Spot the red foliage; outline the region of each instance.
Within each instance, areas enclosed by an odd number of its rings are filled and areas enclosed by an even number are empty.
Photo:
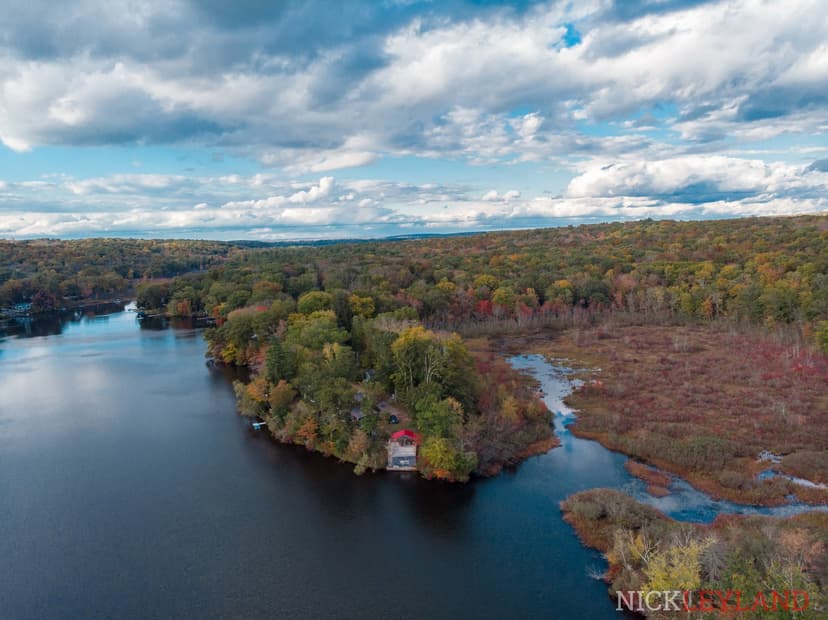
[[[493,303],[489,300],[481,300],[476,304],[476,309],[477,313],[486,316],[491,316],[493,313]]]

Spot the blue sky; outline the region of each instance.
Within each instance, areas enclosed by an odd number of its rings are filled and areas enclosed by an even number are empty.
[[[700,0],[533,2],[379,0],[279,2],[201,0],[44,2],[31,0],[0,16],[0,237],[140,236],[279,239],[371,237],[420,232],[455,232],[645,218],[685,219],[821,212],[828,210],[828,26],[823,0],[705,2]]]

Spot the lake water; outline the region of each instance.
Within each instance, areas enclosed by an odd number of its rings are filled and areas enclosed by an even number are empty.
[[[623,468],[624,457],[567,434],[561,415],[555,421],[564,445],[495,478],[459,486],[425,481],[412,474],[381,473],[355,477],[348,466],[295,447],[277,444],[236,414],[229,376],[204,364],[205,345],[198,329],[142,329],[133,313],[122,312],[49,326],[32,326],[27,337],[0,338],[0,619],[61,618],[549,618],[619,618],[603,584],[587,576],[590,569],[604,568],[600,555],[583,547],[560,517],[559,501],[579,490],[606,485],[644,493]],[[552,399],[563,378],[540,358],[523,357],[513,363],[539,375]],[[707,513],[688,511],[687,515],[703,521]]]

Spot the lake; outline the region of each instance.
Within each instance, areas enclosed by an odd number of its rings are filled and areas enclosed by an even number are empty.
[[[554,423],[564,445],[497,477],[461,485],[425,481],[412,474],[352,474],[351,467],[292,446],[279,445],[236,414],[229,372],[207,367],[201,331],[188,327],[150,329],[141,326],[132,312],[120,312],[65,322],[33,325],[21,335],[0,338],[0,618],[307,618],[619,618],[603,584],[588,575],[606,566],[599,554],[583,547],[561,517],[558,502],[577,490],[608,485],[641,495],[644,487],[623,469],[624,457],[569,435],[559,415]],[[719,507],[702,500],[703,507],[680,505],[674,513],[695,520],[707,520]],[[537,374],[552,367],[541,359],[523,356],[512,363]],[[550,394],[562,377],[539,377]]]

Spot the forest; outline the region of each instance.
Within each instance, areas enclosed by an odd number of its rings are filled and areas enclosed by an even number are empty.
[[[356,473],[384,468],[387,456],[386,443],[394,429],[414,427],[422,438],[418,458],[418,469],[423,476],[465,482],[472,473],[488,475],[531,454],[547,451],[555,445],[548,413],[530,385],[492,352],[474,342],[466,344],[458,335],[424,329],[407,309],[374,315],[370,302],[355,295],[346,300],[350,316],[346,325],[339,323],[332,294],[312,291],[301,296],[294,308],[231,315],[222,327],[206,332],[211,354],[226,363],[243,361],[257,369],[250,383],[235,383],[241,413],[266,420],[273,435],[281,441],[295,443],[354,464]],[[244,350],[237,343],[247,341]]]
[[[237,250],[233,245],[211,241],[102,239],[66,240],[41,239],[28,241],[0,240],[0,312],[17,304],[31,304],[31,313],[51,312],[83,301],[106,300],[129,294],[137,282],[170,277],[207,269]]]
[[[198,278],[183,277],[170,286],[145,289],[146,304],[166,307],[171,314],[204,313],[223,320],[234,310],[289,297],[295,301],[305,293],[317,290],[335,294],[340,290],[372,300],[376,314],[411,307],[426,326],[465,332],[492,324],[491,333],[502,333],[508,321],[528,326],[545,324],[563,326],[592,322],[598,316],[627,314],[646,324],[682,321],[705,323],[722,319],[772,329],[781,326],[796,326],[808,344],[828,349],[828,216],[803,216],[696,222],[643,221],[412,240],[251,250],[237,254],[215,270]]]
[[[778,503],[791,489],[782,479],[755,485],[750,461],[761,448],[779,451],[786,472],[824,481],[826,354],[828,350],[828,216],[802,216],[694,222],[645,221],[401,240],[284,246],[196,241],[105,240],[1,242],[0,307],[28,301],[37,312],[133,290],[141,309],[171,316],[211,317],[216,326],[206,332],[210,356],[218,363],[251,368],[251,381],[236,388],[241,412],[265,420],[274,436],[353,463],[357,472],[383,467],[383,444],[395,427],[389,420],[414,427],[422,437],[420,469],[425,476],[457,480],[490,473],[554,445],[548,413],[529,382],[512,371],[504,359],[504,341],[530,332],[575,358],[601,361],[603,389],[589,387],[573,397],[586,411],[575,429],[640,459],[688,476],[694,484],[717,494],[752,502]],[[725,391],[717,388],[711,370],[730,372]],[[668,403],[676,380],[684,387],[682,405]]]
[[[382,467],[382,444],[392,429],[385,422],[389,408],[424,434],[422,470],[425,475],[457,479],[496,470],[554,441],[538,422],[542,405],[520,383],[496,352],[497,338],[541,330],[541,338],[567,350],[574,358],[600,354],[608,390],[588,389],[575,396],[588,409],[575,429],[616,449],[676,471],[715,494],[751,502],[778,503],[790,494],[791,486],[781,479],[756,483],[749,459],[763,448],[782,452],[788,472],[823,480],[826,433],[824,429],[828,327],[828,216],[693,222],[646,221],[412,240],[251,249],[237,253],[211,270],[166,281],[146,281],[138,285],[138,304],[176,316],[208,315],[218,323],[207,335],[211,355],[220,362],[254,369],[251,383],[237,387],[241,411],[266,420],[275,436],[355,463],[357,471]],[[679,405],[668,403],[674,382],[684,385],[688,397]],[[713,374],[727,368],[730,392],[719,390]],[[721,348],[722,332],[742,334]],[[689,437],[685,453],[678,450],[677,436]],[[755,365],[739,363],[757,349]],[[822,493],[811,490],[810,501],[822,501]],[[706,396],[694,401],[700,381]],[[645,411],[652,417],[649,426],[640,417]],[[639,411],[639,418],[617,413]]]

